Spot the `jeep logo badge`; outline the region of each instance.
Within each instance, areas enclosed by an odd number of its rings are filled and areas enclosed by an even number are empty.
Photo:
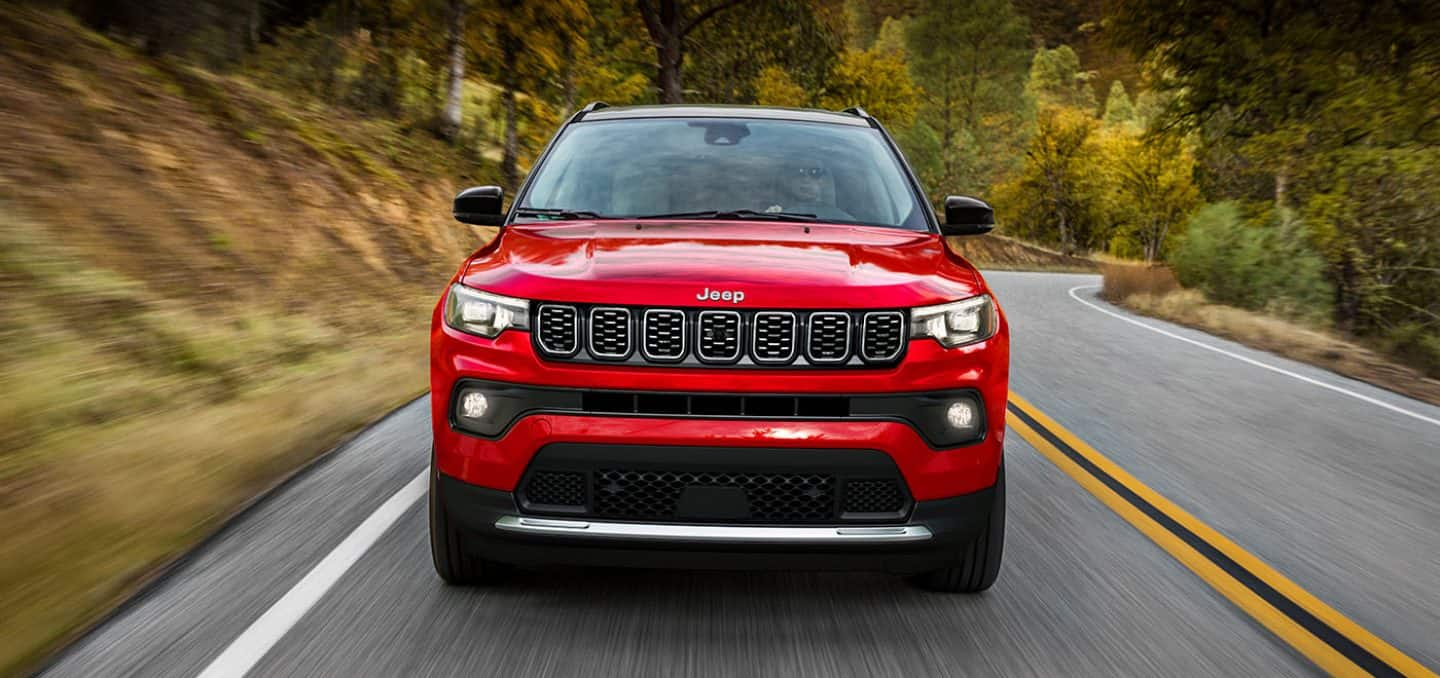
[[[697,294],[697,300],[724,301],[728,301],[735,304],[741,303],[745,297],[745,292],[737,290],[733,291],[729,290],[712,290],[707,287]]]

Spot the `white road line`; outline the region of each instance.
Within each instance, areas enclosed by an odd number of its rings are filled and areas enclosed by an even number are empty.
[[[1095,310],[1140,327],[1246,363],[1261,368],[1293,378],[1334,392],[1339,393],[1436,426],[1440,426],[1440,420],[1435,419],[1351,390],[1330,384],[1226,350],[1138,321],[1085,300],[1076,294],[1078,290],[1099,288],[1101,285],[1082,285],[1069,289],[1069,295],[1075,300]]]
[[[199,674],[200,678],[240,678],[246,675],[266,654],[384,534],[427,491],[428,469],[418,475],[386,501],[259,618],[242,633]]]

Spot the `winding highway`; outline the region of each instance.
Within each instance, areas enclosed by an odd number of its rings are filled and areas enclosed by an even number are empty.
[[[442,586],[430,564],[423,497],[428,450],[427,404],[423,398],[396,411],[247,511],[139,598],[57,657],[44,672],[56,676],[351,676],[1106,675],[1426,675],[1440,667],[1440,408],[1184,328],[1130,315],[1095,298],[1096,276],[997,272],[986,274],[1011,321],[1014,345],[1010,429],[1006,442],[1009,495],[1007,549],[999,582],[986,594],[966,597],[925,593],[887,575],[550,569],[519,572],[503,586],[465,590]]]

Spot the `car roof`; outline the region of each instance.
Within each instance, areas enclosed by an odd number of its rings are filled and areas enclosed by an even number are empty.
[[[866,127],[870,126],[869,119],[854,114],[811,109],[729,105],[701,105],[648,105],[595,108],[581,116],[580,122],[591,121],[646,118],[731,118],[783,120],[827,123]]]

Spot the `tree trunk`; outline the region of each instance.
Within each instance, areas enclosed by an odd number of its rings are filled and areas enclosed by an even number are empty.
[[[466,0],[450,0],[450,17],[448,37],[449,70],[448,75],[447,97],[442,116],[440,130],[443,137],[448,140],[453,141],[459,133],[463,117],[463,88],[466,59],[466,52],[464,40],[464,25],[466,6]]]
[[[682,71],[684,58],[683,40],[689,32],[725,9],[741,4],[744,0],[719,0],[701,11],[688,21],[683,20],[679,0],[657,0],[652,5],[652,0],[636,0],[656,53],[656,74],[655,81],[660,93],[662,103],[671,104],[683,103]]]

